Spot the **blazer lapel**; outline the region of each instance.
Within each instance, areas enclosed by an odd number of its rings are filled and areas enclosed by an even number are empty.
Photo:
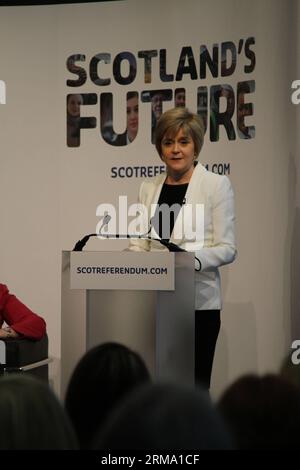
[[[201,184],[201,180],[206,171],[207,171],[205,167],[198,162],[194,170],[190,181],[187,190],[185,197],[185,203],[182,207],[179,213],[174,226],[170,239],[170,241],[179,245],[185,241],[185,235],[184,237],[185,228],[183,224],[183,219],[184,205],[189,204],[193,205],[196,202],[194,198],[196,188],[199,188],[199,184]],[[185,224],[189,222],[192,226],[193,221],[188,218],[188,221],[185,220]],[[181,234],[180,237],[175,239],[174,235],[178,233]]]

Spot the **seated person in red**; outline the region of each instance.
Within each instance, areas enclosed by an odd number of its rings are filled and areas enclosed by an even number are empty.
[[[34,313],[14,296],[15,295],[10,294],[6,285],[0,283],[0,339],[10,338],[25,337],[31,339],[38,340],[42,338],[46,332],[46,323],[41,317]],[[9,326],[2,328],[4,322]]]

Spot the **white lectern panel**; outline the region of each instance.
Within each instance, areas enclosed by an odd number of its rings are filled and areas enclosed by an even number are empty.
[[[175,259],[174,277],[175,281],[175,290],[138,290],[120,290],[119,282],[115,281],[115,290],[89,289],[70,289],[70,252],[64,252],[62,267],[62,394],[63,397],[71,374],[77,362],[87,350],[98,344],[111,341],[119,342],[126,345],[140,354],[146,363],[152,376],[156,379],[171,380],[184,383],[194,384],[194,253],[174,253],[163,253],[168,257]],[[111,252],[110,256],[116,257],[110,261],[114,263],[117,259],[122,262],[122,257],[131,253],[125,252]],[[146,253],[132,253],[139,258],[139,263],[143,265]],[[78,253],[84,261],[87,253]],[[97,259],[107,253],[97,252]]]

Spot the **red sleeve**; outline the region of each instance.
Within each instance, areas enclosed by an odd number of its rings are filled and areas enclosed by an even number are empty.
[[[4,321],[18,333],[23,335],[26,337],[37,340],[41,339],[44,335],[46,331],[46,323],[42,318],[33,312],[13,295],[9,294],[8,288],[4,285],[0,283],[0,314],[2,321]]]

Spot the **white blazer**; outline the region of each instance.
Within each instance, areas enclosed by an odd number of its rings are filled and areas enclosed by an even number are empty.
[[[193,172],[185,197],[184,203],[176,220],[170,241],[188,251],[194,251],[196,257],[201,261],[201,272],[195,271],[195,310],[222,309],[220,278],[218,267],[232,262],[236,256],[234,223],[235,219],[234,206],[234,196],[232,187],[228,178],[208,171],[198,162]],[[162,187],[166,178],[166,174],[161,174],[156,177],[142,182],[139,194],[139,202],[147,208],[148,214],[148,227],[150,227],[150,219],[153,214],[160,195]],[[168,249],[157,242],[139,239],[131,239],[129,249],[135,251],[155,251]],[[204,212],[204,219],[200,230],[195,219]],[[195,268],[199,269],[199,263],[195,259]],[[159,238],[157,234],[150,233],[153,238]]]

